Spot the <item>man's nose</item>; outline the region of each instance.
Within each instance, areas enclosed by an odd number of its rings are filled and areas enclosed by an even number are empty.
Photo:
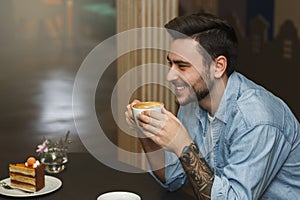
[[[175,67],[171,67],[167,75],[167,81],[171,82],[172,81],[176,80],[178,77],[178,72],[173,68]]]

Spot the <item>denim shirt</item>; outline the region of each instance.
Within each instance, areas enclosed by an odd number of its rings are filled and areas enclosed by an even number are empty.
[[[210,168],[214,171],[215,176],[212,188],[211,199],[217,199],[221,200],[230,199],[287,199],[291,200],[298,199],[300,195],[300,132],[299,123],[285,103],[262,87],[257,85],[239,73],[235,71],[229,78],[225,91],[214,117],[213,121],[209,122],[207,112],[199,107],[198,103],[192,103],[180,107],[178,117],[181,121],[195,142]],[[164,187],[171,191],[179,189],[182,185],[186,183],[187,178],[179,161],[175,154],[165,151],[165,157],[166,165],[165,169],[166,183],[159,183]],[[212,135],[212,142],[208,141]]]

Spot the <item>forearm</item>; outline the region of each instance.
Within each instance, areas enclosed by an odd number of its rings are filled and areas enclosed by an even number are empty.
[[[148,138],[139,138],[140,141],[144,151],[145,152],[150,165],[153,170],[153,172],[158,179],[163,183],[165,183],[165,170],[164,166],[165,160],[164,153],[163,149],[154,143]],[[151,156],[150,154],[151,152]]]
[[[179,158],[182,165],[191,184],[194,192],[197,198],[197,199],[202,200],[210,199],[211,195],[211,190],[214,178],[214,174],[208,166],[205,161],[205,160],[194,143],[193,143],[188,146],[184,148],[180,157]]]

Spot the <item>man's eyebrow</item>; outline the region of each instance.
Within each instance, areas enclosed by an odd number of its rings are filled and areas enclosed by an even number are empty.
[[[167,60],[170,62],[177,64],[191,64],[189,62],[181,60],[171,60],[167,54]]]

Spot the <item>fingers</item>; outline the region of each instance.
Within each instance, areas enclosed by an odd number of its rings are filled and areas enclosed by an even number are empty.
[[[176,119],[177,118],[174,114],[163,107],[162,112],[164,114],[168,116],[172,116],[173,119],[173,115]]]
[[[147,136],[159,135],[161,132],[162,131],[162,127],[158,126],[152,126],[152,125],[141,122],[140,121],[140,125],[143,129],[143,133]],[[152,135],[147,135],[144,133],[149,133]]]
[[[125,113],[126,117],[128,117],[132,119],[133,121],[132,107],[134,105],[139,102],[141,101],[135,99],[135,100],[131,102],[131,103],[126,106],[127,110]]]
[[[144,129],[143,128],[142,135],[143,133],[143,137],[152,139],[152,141],[155,136],[156,138],[156,135],[155,134]]]
[[[142,112],[142,114],[151,118],[158,120],[164,120],[164,114],[163,114],[160,112],[148,110],[146,110]]]
[[[132,119],[132,115],[131,117],[128,111],[125,112],[125,116],[127,123],[131,124],[134,123],[135,123],[133,117]]]
[[[127,109],[130,109],[131,110],[134,105],[140,102],[140,101],[136,99],[134,100],[129,104],[127,105]]]
[[[179,119],[171,112],[167,110],[164,108],[162,109],[162,113],[166,115],[165,118],[167,116],[171,119],[175,120],[176,122],[181,123]]]
[[[147,110],[136,116],[140,123],[139,124],[142,128],[141,130],[146,137],[153,137],[153,135],[156,135],[160,133],[165,125],[165,114],[160,112]],[[130,127],[132,129],[137,129],[138,127],[133,117],[132,108],[132,106],[141,101],[135,100],[126,106],[127,109],[125,113],[126,121],[126,122]],[[164,111],[168,111],[164,108],[163,107]]]
[[[143,129],[139,129],[134,120],[135,119],[130,118],[128,113],[126,110],[125,114],[126,118],[126,122],[129,126],[130,129],[141,133],[143,134],[139,136],[143,138],[147,137],[145,138],[148,138],[154,136],[154,134],[158,133],[158,130],[156,129],[154,129],[154,127],[141,122],[139,124],[142,128]],[[146,127],[143,127],[144,126]]]
[[[165,119],[164,115],[158,112],[152,111],[143,111],[142,113],[136,116],[138,120],[147,124],[157,127],[161,128],[163,126]]]
[[[133,117],[132,108],[133,105],[141,101],[138,100],[135,100],[133,101],[129,104],[126,106],[127,110],[125,112],[126,123],[128,124],[130,128],[136,130],[137,128],[135,121]]]
[[[131,104],[133,105],[140,102],[140,101],[136,99],[134,100],[133,100]]]
[[[136,125],[133,117],[131,106],[131,104],[129,104],[126,106],[127,110],[125,112],[125,116],[127,124],[129,125],[131,129],[135,128],[134,126]]]

